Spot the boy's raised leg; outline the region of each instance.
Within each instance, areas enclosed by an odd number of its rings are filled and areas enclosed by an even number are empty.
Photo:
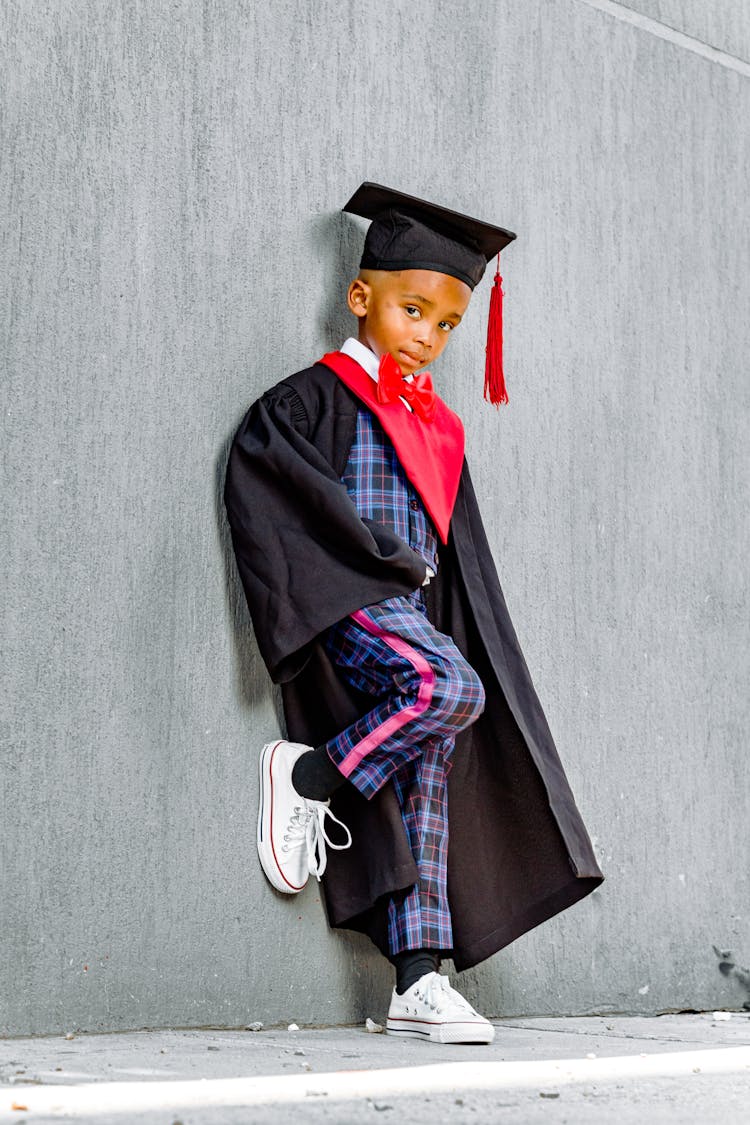
[[[326,846],[341,850],[350,846],[351,836],[348,829],[331,813],[328,801],[309,800],[298,793],[292,782],[292,773],[296,760],[312,748],[306,745],[280,740],[263,746],[260,758],[260,801],[257,832],[257,842],[260,861],[267,878],[276,889],[287,894],[297,894],[306,885],[310,872],[320,879],[326,867]],[[345,833],[346,842],[339,844],[332,842],[325,830],[326,817],[335,821]]]

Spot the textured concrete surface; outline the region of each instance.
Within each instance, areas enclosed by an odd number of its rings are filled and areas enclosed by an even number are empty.
[[[445,1046],[369,1034],[361,1027],[314,1030],[262,1030],[258,1032],[164,1031],[48,1039],[24,1039],[0,1042],[0,1121],[93,1120],[105,1125],[131,1120],[158,1125],[219,1125],[226,1122],[289,1122],[302,1112],[306,1121],[350,1122],[355,1120],[460,1121],[675,1123],[721,1121],[729,1125],[745,1124],[750,1093],[750,1017],[679,1016],[656,1018],[525,1019],[498,1023],[494,1044],[485,1047]]]
[[[387,994],[390,976],[363,940],[329,934],[315,886],[291,902],[265,886],[254,852],[257,747],[278,732],[278,702],[258,658],[229,551],[219,496],[228,440],[247,405],[262,389],[339,342],[349,330],[341,295],[358,258],[361,225],[336,211],[361,179],[376,179],[498,221],[520,235],[504,257],[509,407],[497,413],[480,401],[487,277],[434,377],[466,422],[471,462],[509,606],[608,881],[598,893],[465,977],[464,988],[492,1015],[739,1007],[749,994],[740,969],[750,963],[747,526],[750,258],[746,186],[750,179],[750,82],[741,67],[746,4],[686,5],[679,31],[737,55],[709,58],[670,31],[676,5],[591,3],[584,0],[361,5],[170,0],[110,4],[9,0],[0,13],[0,216],[4,505],[0,810],[0,1030],[16,1034],[157,1026],[242,1025],[252,1019],[326,1023],[357,1021]]]
[[[601,5],[613,8],[619,7],[629,8],[664,25],[664,29],[674,29],[693,38],[699,43],[710,46],[750,63],[750,6],[746,3],[723,0],[714,4],[707,4],[701,0],[622,0],[621,4]],[[596,4],[598,0],[587,0]]]

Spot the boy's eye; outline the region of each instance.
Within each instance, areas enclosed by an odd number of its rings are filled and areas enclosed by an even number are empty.
[[[439,326],[446,331],[451,331],[456,327],[453,323],[445,321],[441,321]]]
[[[420,310],[417,306],[405,305],[405,310],[409,316],[416,320],[421,314]]]

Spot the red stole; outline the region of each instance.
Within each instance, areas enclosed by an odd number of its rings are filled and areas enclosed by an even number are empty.
[[[431,423],[423,422],[399,400],[386,404],[380,403],[376,396],[376,383],[358,362],[342,352],[327,353],[319,362],[329,367],[378,419],[392,442],[406,475],[421,497],[442,542],[447,544],[450,521],[457,494],[464,456],[464,432],[461,420],[437,395],[435,417]]]

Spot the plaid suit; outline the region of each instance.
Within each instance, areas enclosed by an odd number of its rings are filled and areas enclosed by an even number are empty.
[[[440,633],[428,622],[421,589],[406,597],[394,598],[363,608],[327,630],[324,640],[329,654],[341,673],[354,687],[373,696],[374,708],[326,744],[328,754],[339,769],[368,799],[390,779],[398,797],[405,829],[420,873],[419,883],[388,902],[388,934],[391,953],[420,948],[451,950],[453,942],[446,883],[448,835],[446,780],[456,733],[474,721],[484,708],[484,692],[480,681],[450,638]],[[403,471],[392,444],[377,419],[365,407],[358,411],[357,433],[342,480],[361,515],[392,528],[437,572],[438,560],[436,534],[419,497]]]

